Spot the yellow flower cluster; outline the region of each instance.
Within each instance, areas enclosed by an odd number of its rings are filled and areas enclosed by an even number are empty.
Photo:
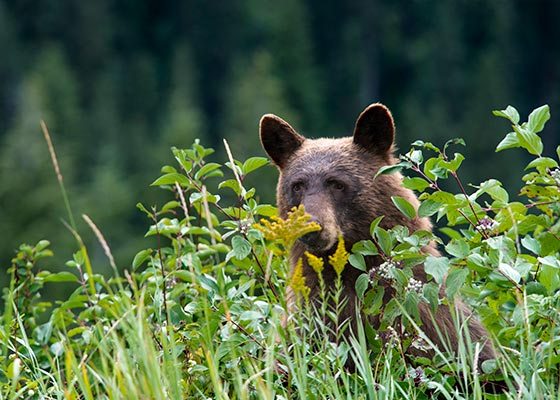
[[[292,289],[297,296],[303,296],[307,302],[310,291],[310,288],[305,285],[306,279],[303,275],[302,259],[300,258],[294,268],[292,276],[289,284]]]
[[[297,239],[306,234],[315,231],[321,230],[320,225],[314,222],[308,222],[311,216],[305,213],[303,205],[292,208],[285,220],[273,215],[269,220],[262,219],[259,224],[253,226],[262,232],[267,240],[276,241],[281,243],[286,251],[290,250]]]
[[[254,227],[262,232],[266,239],[275,242],[280,243],[286,251],[290,251],[293,245],[298,238],[310,232],[321,230],[320,225],[314,222],[309,222],[310,215],[305,213],[303,205],[292,208],[285,220],[274,216],[268,220],[262,219],[259,224],[255,224]],[[289,285],[297,296],[302,296],[307,300],[310,292],[310,288],[306,286],[306,279],[303,273],[303,260],[300,258],[294,268],[289,283]],[[342,235],[339,235],[336,251],[328,257],[329,262],[339,277],[343,271],[348,261],[349,255],[345,248],[345,244]],[[324,262],[322,258],[314,255],[309,252],[304,252],[309,264],[318,275],[321,275],[324,268]]]
[[[344,241],[342,235],[339,235],[337,248],[334,254],[329,256],[329,262],[337,274],[339,277],[346,266],[350,254],[346,250]]]
[[[323,259],[312,254],[306,251],[305,254],[307,258],[307,260],[309,264],[318,275],[322,275],[321,274],[324,268],[324,264]]]

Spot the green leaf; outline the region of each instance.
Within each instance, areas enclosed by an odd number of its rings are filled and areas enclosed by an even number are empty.
[[[198,277],[201,287],[210,292],[217,293],[221,292],[220,291],[219,287],[215,278],[210,275],[206,274],[203,274]]]
[[[544,265],[549,266],[558,270],[560,270],[560,260],[557,258],[553,256],[547,256],[545,257],[540,257],[539,256],[538,261]]]
[[[191,184],[188,178],[182,174],[176,173],[169,173],[160,177],[150,184],[151,186],[155,186],[174,185],[176,181],[183,187],[187,187]]]
[[[405,270],[398,268],[392,268],[389,270],[389,274],[400,286],[405,287],[408,283],[410,279],[410,276],[406,274]]]
[[[276,216],[278,214],[277,207],[267,204],[261,204],[256,207],[254,211],[255,213],[256,214],[268,217],[272,216]]]
[[[526,196],[532,198],[539,197],[544,200],[546,199],[555,198],[558,196],[558,190],[554,187],[545,187],[538,185],[529,185],[522,187],[519,193]]]
[[[268,164],[268,159],[263,157],[251,157],[244,162],[242,168],[242,173],[245,175],[263,166]]]
[[[537,262],[535,257],[530,255],[524,254],[520,254],[515,261],[513,267],[520,275],[521,279],[526,279],[533,270]]]
[[[449,273],[446,280],[446,287],[447,285],[446,292],[447,296],[452,300],[461,287],[465,284],[467,277],[469,273],[469,270],[465,268],[466,269],[456,269]]]
[[[243,198],[246,200],[250,199],[255,195],[256,191],[256,189],[255,188],[251,188],[243,194]]]
[[[546,255],[554,253],[560,251],[560,242],[557,237],[558,236],[548,232],[544,232],[543,234],[539,235],[538,239],[541,247],[541,253]]]
[[[412,177],[405,177],[403,180],[402,185],[407,188],[411,190],[415,190],[421,192],[430,187],[430,183],[424,179],[422,178],[416,177],[410,178]]]
[[[196,280],[194,279],[193,278],[193,274],[191,271],[183,270],[175,270],[167,276],[172,277],[180,281],[185,282],[192,282]]]
[[[378,177],[380,175],[387,175],[395,173],[400,171],[405,167],[410,167],[410,164],[406,162],[401,162],[401,163],[394,165],[390,165],[381,167],[377,172],[374,177],[374,179]]]
[[[535,133],[541,132],[543,130],[546,123],[550,118],[550,113],[548,105],[544,105],[536,109],[531,112],[528,118],[527,128]]]
[[[543,146],[541,138],[535,133],[527,129],[520,127],[514,127],[514,129],[517,134],[521,147],[525,148],[530,154],[536,155],[540,155],[543,150]]]
[[[21,372],[22,372],[22,364],[21,359],[17,357],[13,357],[13,361],[9,363],[4,373],[7,378],[14,381],[19,380]]]
[[[232,247],[234,256],[239,260],[245,259],[251,252],[252,247],[250,243],[242,236],[239,235],[232,238]]]
[[[75,275],[67,271],[63,271],[56,273],[52,273],[48,275],[43,278],[43,282],[78,282],[78,277]]]
[[[481,365],[481,368],[484,374],[490,374],[494,373],[499,370],[499,367],[496,359],[491,359],[487,360],[484,360]]]
[[[506,236],[498,236],[496,237],[492,237],[486,240],[487,245],[492,249],[497,251],[495,253],[498,257],[499,262],[503,262],[513,264],[516,258],[517,252],[516,248],[515,243],[512,239]]]
[[[352,252],[367,256],[380,254],[377,248],[373,242],[369,240],[363,240],[354,244],[352,248]]]
[[[174,200],[168,202],[161,208],[161,212],[166,212],[173,209],[177,208],[181,206],[179,202]]]
[[[405,298],[403,303],[403,307],[408,314],[414,318],[416,322],[420,322],[420,318],[418,305],[420,301],[417,293],[413,291],[406,292]]]
[[[464,159],[464,156],[460,153],[455,153],[454,155],[454,159],[450,161],[440,161],[439,166],[446,168],[451,171],[455,171],[459,168],[461,164]]]
[[[220,189],[225,188],[229,188],[233,190],[237,195],[241,194],[242,189],[239,185],[239,182],[235,179],[229,179],[219,183],[218,188]]]
[[[182,227],[180,231],[183,236],[186,235],[206,235],[204,234],[210,235],[211,233],[210,229],[208,227],[204,226],[189,226],[185,227]]]
[[[383,314],[383,318],[387,323],[392,324],[396,318],[402,315],[402,305],[398,302],[396,298],[392,298],[385,306]]]
[[[132,264],[132,269],[135,270],[145,262],[152,254],[152,249],[146,249],[137,253],[134,258]]]
[[[65,349],[63,344],[61,341],[57,341],[50,346],[50,350],[53,354],[56,357],[60,357],[65,353]]]
[[[547,263],[543,263],[543,264],[538,277],[538,281],[545,286],[549,293],[554,293],[560,286],[560,272],[557,267],[552,266],[552,265]]]
[[[218,203],[220,199],[220,195],[213,195],[208,193],[204,197],[203,193],[195,192],[193,192],[189,197],[189,203],[192,204],[203,201],[206,196],[206,201],[210,204],[214,204]]]
[[[494,110],[493,113],[496,116],[502,117],[507,119],[511,121],[514,124],[518,124],[520,119],[519,113],[518,112],[513,106],[509,105],[503,110]]]
[[[421,150],[412,150],[409,154],[408,156],[412,162],[413,162],[416,164],[421,164],[423,161],[423,155]]]
[[[174,167],[167,165],[163,165],[161,169],[161,172],[165,174],[173,173],[177,173],[177,169]]]
[[[441,203],[439,202],[428,199],[428,200],[423,201],[420,205],[418,209],[418,216],[421,217],[427,217],[431,216],[437,212],[440,208],[441,207]]]
[[[432,157],[425,162],[423,170],[424,174],[432,181],[436,181],[440,174],[436,175],[433,171],[438,169],[437,165],[441,160],[440,158]]]
[[[361,271],[366,271],[366,265],[364,257],[362,254],[354,254],[356,253],[349,255],[348,261],[353,267]]]
[[[439,285],[433,282],[429,282],[425,284],[424,285],[422,292],[423,296],[427,299],[433,311],[436,312],[439,304]]]
[[[199,180],[203,178],[207,178],[213,176],[223,176],[223,172],[219,170],[218,170],[221,166],[220,164],[216,163],[207,163],[198,170],[195,175],[195,180]]]
[[[153,213],[147,210],[145,206],[141,203],[140,202],[136,204],[136,207],[141,211],[145,213],[151,220],[153,217]]]
[[[469,247],[468,243],[463,240],[459,239],[452,239],[445,247],[446,252],[460,259],[465,258],[469,255],[470,251],[470,247]]]
[[[498,270],[507,278],[511,281],[517,283],[521,280],[521,276],[518,271],[517,271],[512,267],[508,264],[504,263],[499,263]]]
[[[462,237],[460,233],[453,229],[449,227],[443,227],[439,229],[439,231],[445,234],[450,238],[459,240],[463,238]]]
[[[239,280],[240,285],[237,290],[237,294],[241,294],[247,292],[249,289],[254,287],[255,285],[256,280],[254,279],[249,279],[245,282],[241,284],[242,280],[240,278],[240,282]]]
[[[539,157],[530,162],[527,166],[526,169],[532,168],[536,168],[540,171],[538,172],[544,173],[548,167],[549,168],[552,169],[558,167],[558,163],[555,160],[548,157]]]
[[[506,149],[513,148],[521,147],[521,144],[515,132],[509,132],[504,138],[497,146],[495,152],[498,152]]]
[[[441,150],[430,142],[425,142],[421,140],[417,140],[411,144],[413,145],[411,146],[416,146],[425,148],[429,150],[433,151],[438,154],[441,154]]]
[[[385,291],[384,287],[380,285],[373,285],[372,289],[368,291],[364,299],[364,304],[366,312],[370,311],[377,312],[382,308],[384,295]]]
[[[506,203],[509,201],[509,195],[507,191],[503,188],[501,182],[495,179],[489,179],[489,180],[482,182],[477,191],[469,196],[470,202],[474,201],[483,194],[486,193],[494,200]]]
[[[38,254],[40,252],[50,245],[50,242],[47,240],[40,240],[35,246],[35,250]]]
[[[409,203],[406,199],[398,196],[392,196],[391,199],[394,204],[404,215],[410,219],[412,219],[416,217],[416,211],[413,205]]]
[[[452,194],[448,192],[442,191],[440,190],[429,195],[428,198],[430,200],[447,205],[453,205],[457,204],[457,198]]]
[[[547,290],[545,286],[542,283],[534,281],[528,282],[525,288],[526,292],[528,295],[532,294],[536,294],[546,296],[547,294]]]
[[[435,257],[430,255],[426,258],[424,266],[425,272],[432,276],[438,284],[442,284],[444,278],[448,271],[450,267],[449,260],[445,257]]]
[[[373,237],[374,237],[374,233],[376,228],[377,228],[384,216],[380,216],[375,219],[375,220],[371,222],[370,227],[370,236]]]
[[[460,138],[455,138],[448,140],[444,145],[443,149],[443,153],[446,153],[447,148],[452,145],[459,145],[466,146],[464,139]]]
[[[172,150],[175,158],[176,160],[185,171],[189,173],[191,172],[193,167],[193,163],[192,161],[185,158],[186,156],[185,151],[176,149],[177,148],[173,148]]]
[[[239,319],[242,321],[253,321],[262,319],[263,317],[262,313],[255,311],[248,310],[243,312],[239,315]]]
[[[530,251],[536,255],[539,255],[541,250],[541,246],[539,242],[537,240],[530,236],[525,236],[525,237],[521,239],[521,243],[526,249]]]
[[[78,327],[68,330],[67,335],[65,335],[69,338],[73,337],[84,332],[88,329],[84,326],[78,326]]]
[[[242,165],[240,161],[234,160],[233,166],[231,162],[226,162],[225,165],[233,171],[234,170],[236,171],[239,176],[240,176],[243,174],[241,169]]]
[[[370,279],[369,274],[365,273],[367,274],[362,274],[357,278],[355,286],[357,296],[359,299],[363,299],[365,291],[366,291],[369,285]]]
[[[386,255],[390,255],[391,254],[392,246],[392,240],[390,235],[389,232],[379,227],[376,227],[374,233],[381,251]]]

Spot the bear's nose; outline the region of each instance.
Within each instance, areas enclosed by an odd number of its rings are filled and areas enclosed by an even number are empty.
[[[307,246],[312,248],[316,247],[320,247],[319,244],[321,231],[314,231],[306,234],[301,237],[300,240]]]
[[[315,250],[324,248],[327,244],[325,240],[323,229],[324,228],[317,218],[313,217],[307,223],[314,223],[320,226],[322,230],[310,232],[300,237],[300,241],[307,247],[311,250]]]

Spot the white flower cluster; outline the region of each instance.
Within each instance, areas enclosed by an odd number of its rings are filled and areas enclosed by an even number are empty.
[[[560,185],[560,168],[555,168],[554,170],[550,171],[550,174],[554,180],[555,180],[558,185]]]
[[[390,261],[386,261],[380,265],[377,269],[378,274],[383,278],[386,279],[392,279],[391,272],[390,274],[391,269],[396,268],[396,264],[394,262]]]
[[[410,367],[408,373],[410,378],[412,378],[414,383],[416,387],[419,387],[423,385],[429,381],[424,371],[421,367],[415,368]]]
[[[378,332],[376,335],[376,340],[381,340],[385,346],[389,345],[393,340],[395,341],[399,341],[399,335],[393,327],[389,326],[388,327],[386,331]]]
[[[491,232],[495,229],[497,228],[498,224],[496,221],[486,216],[482,218],[477,226],[477,230],[484,232]]]
[[[407,291],[411,292],[413,291],[419,294],[422,292],[423,288],[423,282],[417,280],[413,278],[411,278],[408,283],[407,287],[406,288]]]
[[[411,341],[411,346],[416,349],[426,352],[432,350],[430,346],[425,340],[420,337],[416,337]]]
[[[252,220],[248,219],[243,219],[239,221],[239,225],[238,226],[241,233],[247,233],[250,227],[252,226],[253,222]]]

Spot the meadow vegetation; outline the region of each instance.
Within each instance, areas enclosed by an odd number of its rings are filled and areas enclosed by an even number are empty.
[[[393,202],[407,217],[430,216],[442,227],[434,232],[408,232],[403,226],[384,231],[376,219],[371,226],[371,239],[357,243],[349,254],[342,244],[329,261],[335,269],[358,268],[364,272],[356,283],[364,315],[377,315],[381,322],[377,330],[365,323],[353,331],[347,323],[338,324],[337,311],[343,304],[340,282],[334,287],[322,287],[323,306],[315,310],[308,301],[308,289],[298,268],[290,272],[288,253],[293,242],[312,228],[303,209],[295,209],[286,220],[277,219],[274,205],[260,203],[257,189],[249,186],[247,176],[257,176],[268,160],[259,156],[237,162],[224,142],[228,158],[223,164],[206,161],[212,150],[195,141],[189,149],[172,149],[177,164],[166,166],[152,185],[167,191],[168,202],[156,206],[137,204],[147,217],[147,235],[156,238],[157,247],[140,250],[128,266],[115,266],[111,246],[89,216],[82,216],[102,246],[113,272],[105,276],[97,272],[71,212],[71,192],[67,195],[52,146],[52,155],[66,206],[68,234],[74,236],[76,245],[64,271],[51,273],[41,265],[52,253],[47,240],[21,245],[9,268],[10,284],[3,291],[5,306],[0,322],[0,399],[57,399],[316,399],[427,399],[435,397],[447,399],[549,399],[560,397],[560,147],[548,158],[539,135],[550,116],[548,106],[537,108],[524,123],[512,106],[494,113],[508,121],[512,128],[495,150],[526,151],[530,156],[520,193],[510,194],[495,178],[470,186],[460,180],[460,167],[469,161],[456,150],[465,142],[456,138],[440,146],[418,140],[400,158],[400,163],[379,170],[380,175],[405,169],[404,185],[418,193],[422,204],[417,211],[402,198],[394,197]],[[481,372],[475,367],[479,348],[464,340],[457,349],[439,349],[433,359],[410,356],[407,347],[429,345],[417,322],[419,301],[438,307],[438,292],[443,283],[450,303],[458,296],[469,303],[491,333],[499,358],[483,363]],[[49,304],[41,296],[64,283],[74,285],[72,294]],[[285,287],[291,286],[297,294],[301,312],[286,317]],[[423,285],[412,280],[412,268],[422,262],[433,281]],[[398,294],[382,308],[383,286],[375,283],[381,279],[391,284]],[[437,258],[423,254],[420,249],[434,239],[445,254]],[[386,262],[381,266],[365,266],[364,257],[379,253]],[[487,381],[500,382],[504,393],[487,393]],[[325,266],[310,259],[318,275]],[[455,327],[462,332],[468,331],[468,321]]]

